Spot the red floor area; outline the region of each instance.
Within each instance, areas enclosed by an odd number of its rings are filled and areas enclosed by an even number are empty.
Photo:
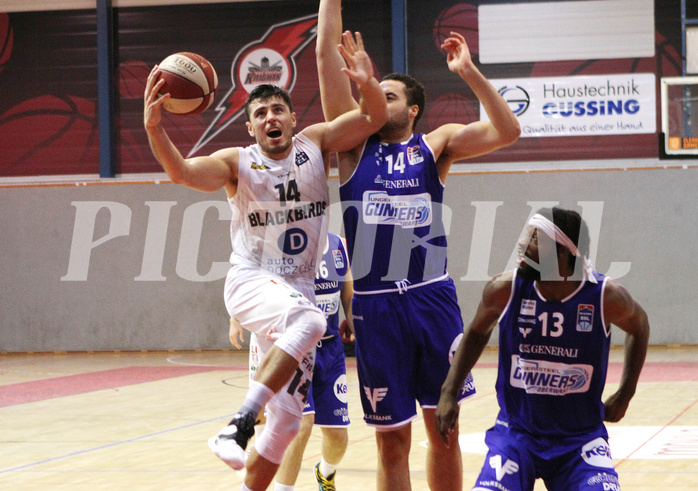
[[[32,402],[47,399],[85,393],[98,390],[109,389],[130,385],[149,382],[208,371],[217,370],[231,370],[231,367],[192,366],[135,366],[59,377],[28,382],[0,386],[0,407]]]

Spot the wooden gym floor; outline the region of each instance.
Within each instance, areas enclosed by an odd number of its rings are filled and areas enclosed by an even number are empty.
[[[62,489],[177,490],[239,490],[243,475],[230,470],[211,453],[205,442],[227,422],[240,403],[247,388],[247,352],[228,351],[192,352],[0,354],[0,490]],[[624,490],[698,490],[698,347],[652,347],[649,353],[638,390],[624,421],[609,426],[612,451]],[[464,490],[471,487],[484,460],[482,433],[493,424],[497,409],[494,387],[496,372],[496,350],[487,350],[473,372],[478,393],[461,408],[461,443],[464,466]],[[349,446],[335,481],[339,490],[375,490],[375,434],[362,422],[355,359],[347,359],[350,402]],[[425,459],[425,433],[421,419],[413,423],[411,474],[413,490],[426,490]],[[314,429],[296,486],[297,491],[317,491],[311,468],[319,460],[321,433]],[[614,390],[619,380],[623,350],[613,349],[606,391]],[[545,489],[539,481],[535,489]]]

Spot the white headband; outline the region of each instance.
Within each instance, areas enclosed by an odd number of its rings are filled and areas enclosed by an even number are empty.
[[[582,257],[577,247],[566,234],[549,219],[540,214],[534,214],[530,220],[529,225],[534,227],[541,231],[557,243],[558,243],[564,246],[576,257]],[[588,280],[593,283],[597,283],[597,280],[593,274],[593,265],[588,257],[584,255],[584,273]]]

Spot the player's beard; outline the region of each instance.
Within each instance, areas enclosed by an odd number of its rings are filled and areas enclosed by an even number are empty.
[[[379,132],[382,137],[389,137],[393,135],[403,133],[410,126],[409,109],[405,107],[404,111],[397,113],[386,122]]]
[[[541,274],[539,270],[523,261],[519,265],[517,271],[517,276],[523,279],[533,281],[541,281]]]
[[[560,273],[556,255],[547,255],[539,262],[527,256],[523,256],[529,260],[531,264],[522,259],[518,267],[517,276],[524,279],[534,281],[557,281],[562,279]]]

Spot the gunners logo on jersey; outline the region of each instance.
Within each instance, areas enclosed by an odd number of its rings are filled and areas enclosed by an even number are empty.
[[[593,327],[593,323],[594,305],[580,304],[578,307],[577,319],[576,326],[576,330],[580,332],[591,332]]]
[[[248,95],[259,84],[270,84],[279,86],[290,92],[295,84],[296,78],[295,58],[317,36],[317,14],[272,25],[260,39],[249,44],[237,53],[231,67],[232,86],[216,108],[218,115],[189,153],[190,157],[245,112],[244,108]]]

